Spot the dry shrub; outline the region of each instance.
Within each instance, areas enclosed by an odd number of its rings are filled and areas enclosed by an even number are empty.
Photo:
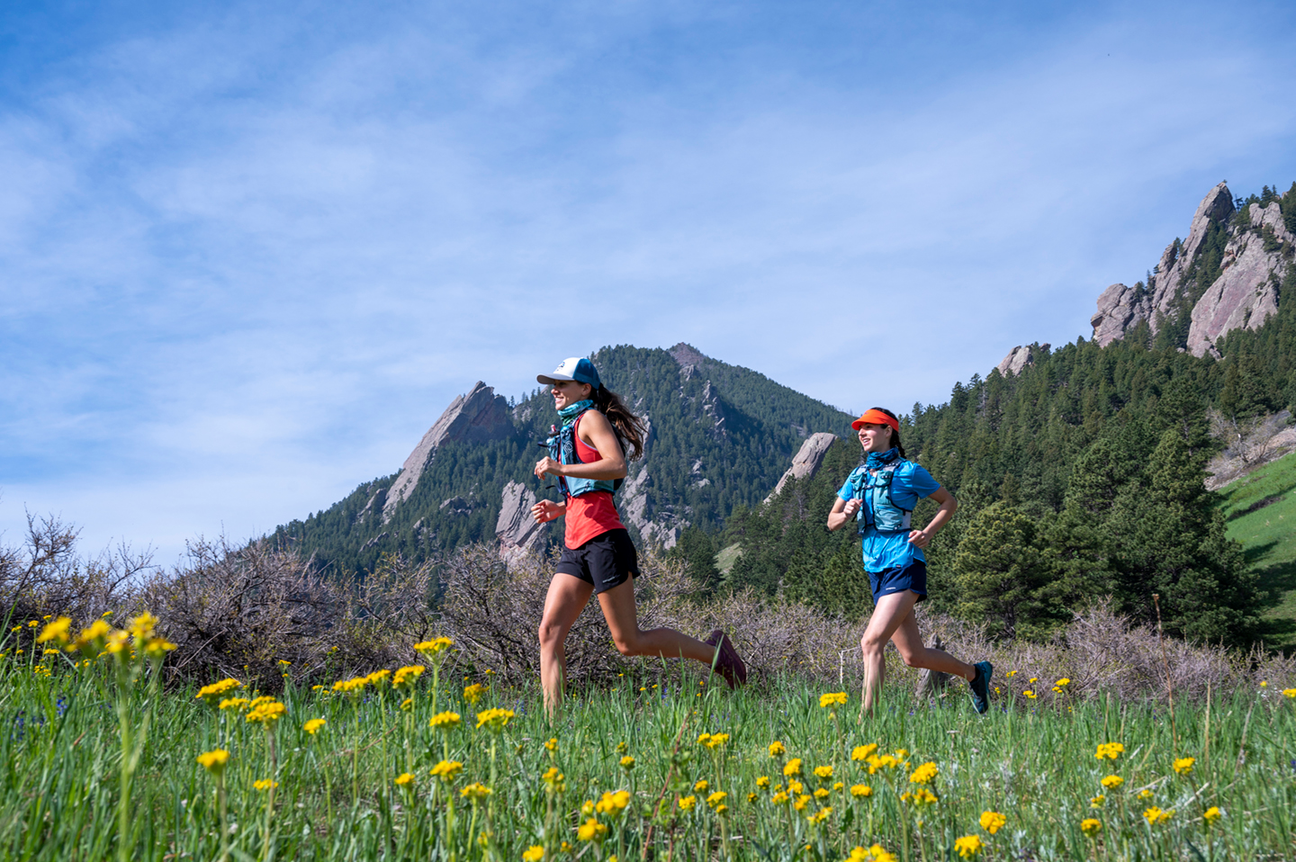
[[[345,582],[321,575],[296,553],[277,550],[264,540],[233,548],[224,539],[214,542],[200,541],[189,546],[189,566],[150,577],[134,598],[135,609],[148,609],[161,619],[161,632],[178,646],[167,666],[173,677],[204,682],[230,675],[264,690],[278,690],[286,673],[301,681],[322,680],[412,660],[409,645],[428,636],[432,629],[432,566],[408,566],[399,558],[385,558],[376,572],[361,581]]]
[[[859,688],[863,675],[859,645],[868,617],[847,621],[816,609],[749,591],[697,601],[699,588],[680,564],[650,551],[640,552],[641,577],[636,582],[640,628],[668,626],[700,638],[713,626],[728,630],[755,680],[773,681],[784,675],[798,676],[826,690]],[[950,653],[969,662],[988,659],[994,663],[1000,694],[1030,705],[1062,704],[1109,694],[1125,702],[1165,702],[1168,693],[1166,666],[1155,629],[1136,625],[1112,611],[1110,603],[1100,603],[1082,613],[1051,642],[993,641],[984,627],[918,608],[919,627],[927,644],[939,635]],[[463,650],[462,658],[481,669],[490,668],[508,683],[523,684],[539,678],[537,632],[553,562],[532,554],[506,566],[493,549],[479,546],[461,550],[450,563],[443,608],[443,628]],[[1279,688],[1296,685],[1296,660],[1255,654],[1248,657],[1219,647],[1166,638],[1164,644],[1176,703],[1203,701],[1208,687],[1219,697],[1263,680]],[[617,653],[596,602],[592,600],[571,630],[567,643],[568,679],[572,685],[609,685],[634,665]],[[912,691],[919,682],[919,670],[905,667],[894,648],[887,648],[888,680]],[[965,698],[966,690],[957,678],[944,696]],[[1070,683],[1054,693],[1054,684],[1065,677]]]

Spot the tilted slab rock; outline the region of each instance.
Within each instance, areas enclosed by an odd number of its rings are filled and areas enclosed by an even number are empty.
[[[383,522],[388,522],[397,506],[411,495],[421,474],[439,446],[448,440],[478,442],[503,439],[514,432],[506,398],[494,394],[493,388],[479,381],[469,393],[456,398],[427,432],[405,461],[401,471],[388,492],[383,507]]]
[[[829,448],[839,437],[829,432],[818,432],[806,439],[793,459],[792,465],[783,475],[771,493],[765,499],[765,503],[778,496],[790,479],[802,480],[813,477],[818,470]]]
[[[501,510],[496,525],[496,536],[500,544],[500,552],[506,561],[511,562],[530,552],[542,548],[548,532],[548,524],[537,523],[530,511],[537,501],[535,494],[527,487],[511,480],[503,489]]]
[[[1265,241],[1260,231],[1266,228],[1273,230],[1276,241],[1296,242],[1296,237],[1286,230],[1277,201],[1262,209],[1257,204],[1251,207],[1252,228],[1232,238],[1224,250],[1223,272],[1192,309],[1187,348],[1194,356],[1201,356],[1213,350],[1214,341],[1227,332],[1240,328],[1257,329],[1278,309],[1278,284],[1288,263],[1279,251],[1265,251]]]
[[[1034,351],[1035,345],[1015,346],[998,365],[997,369],[1002,376],[1019,375],[1026,367],[1034,365],[1036,357]],[[1047,350],[1051,345],[1046,343],[1039,346],[1041,350]]]

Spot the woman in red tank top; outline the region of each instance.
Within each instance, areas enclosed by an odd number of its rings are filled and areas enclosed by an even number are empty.
[[[542,523],[566,516],[563,552],[548,591],[539,632],[542,684],[547,712],[555,717],[561,704],[565,674],[565,638],[592,595],[597,596],[614,641],[622,655],[688,658],[716,667],[732,688],[746,682],[746,669],[728,637],[718,629],[702,642],[667,627],[644,631],[638,627],[632,579],[639,574],[637,554],[613,503],[613,489],[627,474],[627,457],[621,441],[628,443],[631,459],[642,456],[644,442],[643,422],[624,406],[618,396],[602,386],[596,369],[586,358],[568,358],[550,375],[537,375],[537,381],[552,386],[555,405],[564,424],[551,455],[536,462],[535,476],[557,476],[564,499],[560,502],[541,500],[532,509],[533,516]]]

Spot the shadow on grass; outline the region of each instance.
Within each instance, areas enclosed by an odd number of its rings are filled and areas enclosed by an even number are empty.
[[[1289,597],[1296,593],[1296,561],[1288,561],[1256,568],[1261,589],[1266,591],[1265,611],[1276,610],[1289,602]],[[1263,640],[1268,651],[1281,650],[1288,653],[1296,652],[1296,616],[1263,617],[1256,627],[1256,635]],[[1251,555],[1248,551],[1248,563]]]

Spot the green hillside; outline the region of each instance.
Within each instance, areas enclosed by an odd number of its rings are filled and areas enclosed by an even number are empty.
[[[1286,456],[1235,481],[1221,490],[1222,505],[1228,524],[1228,536],[1244,545],[1247,563],[1259,574],[1261,587],[1271,593],[1260,632],[1267,647],[1289,651],[1296,650],[1296,454]]]

